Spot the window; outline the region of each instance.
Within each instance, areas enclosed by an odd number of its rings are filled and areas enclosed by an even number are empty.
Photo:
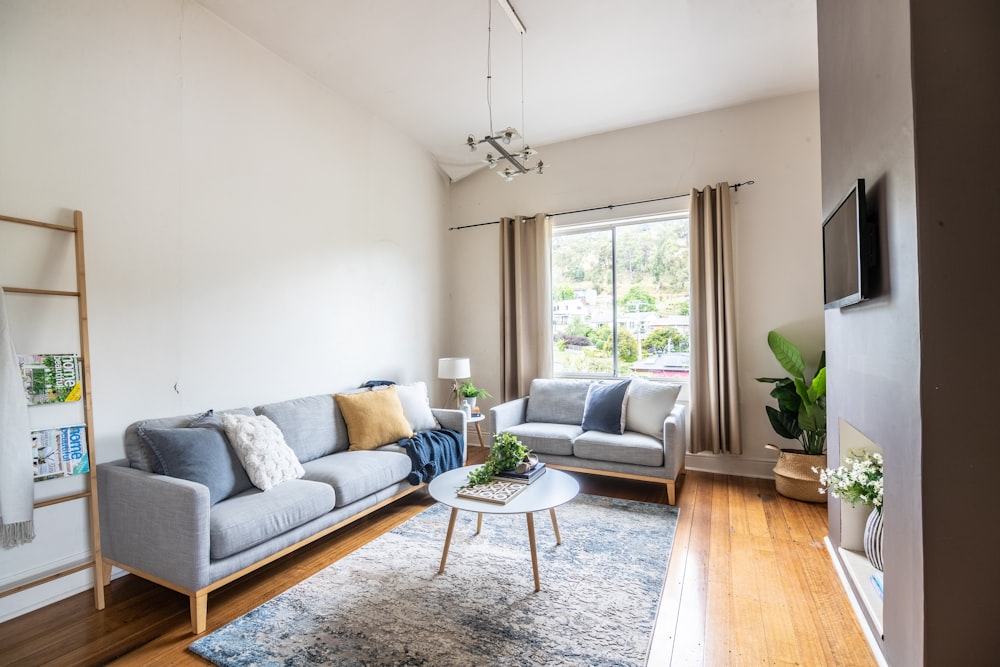
[[[670,214],[558,227],[553,231],[551,264],[552,274],[553,360],[555,376],[621,376],[634,375],[686,381],[689,374],[689,220],[685,214]]]

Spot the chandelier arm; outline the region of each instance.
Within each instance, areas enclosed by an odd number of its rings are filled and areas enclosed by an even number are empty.
[[[492,136],[488,136],[483,139],[492,146],[507,160],[516,168],[518,172],[523,174],[528,173],[529,170],[524,166],[510,153]]]

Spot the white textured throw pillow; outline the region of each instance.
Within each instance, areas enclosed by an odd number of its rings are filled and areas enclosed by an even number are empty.
[[[635,376],[629,386],[626,411],[625,430],[643,433],[662,440],[664,422],[672,411],[681,388],[679,384],[650,381]]]
[[[427,387],[424,382],[416,382],[408,385],[396,385],[396,389],[405,417],[414,431],[438,429],[440,425],[432,413],[429,401]]]
[[[250,416],[226,413],[222,415],[222,425],[230,442],[252,483],[257,487],[265,491],[285,481],[302,477],[305,472],[293,451],[286,443],[282,433],[275,423],[266,416]]]

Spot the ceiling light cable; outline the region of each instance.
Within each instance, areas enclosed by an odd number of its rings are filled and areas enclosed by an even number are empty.
[[[489,118],[489,126],[491,136],[495,134],[493,126],[491,85],[492,81],[492,4],[491,0],[487,0],[488,8],[488,29],[487,52],[487,75],[486,80],[487,96],[487,102]]]
[[[498,154],[488,153],[483,161],[492,169],[496,168],[503,159],[510,165],[496,172],[506,181],[512,181],[514,177],[531,172],[542,174],[544,164],[540,159],[535,166],[526,166],[527,159],[536,152],[527,144],[525,136],[509,126],[499,134],[494,129],[492,111],[492,0],[487,0],[488,14],[486,97],[489,119],[490,134],[479,140],[473,134],[468,134],[465,143],[473,153],[481,143],[488,143]],[[524,62],[524,28],[508,0],[499,0],[520,33],[521,103],[522,128],[525,127]],[[519,152],[515,148],[513,153],[505,147],[518,135],[521,139],[521,148]]]

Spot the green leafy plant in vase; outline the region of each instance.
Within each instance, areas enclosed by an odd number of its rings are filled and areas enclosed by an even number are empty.
[[[776,331],[770,331],[767,338],[769,347],[783,369],[789,373],[790,377],[760,377],[756,381],[775,385],[770,394],[777,402],[777,407],[765,406],[771,426],[778,436],[799,442],[801,450],[780,448],[768,443],[767,448],[779,451],[779,459],[774,469],[776,489],[780,494],[790,498],[810,502],[826,502],[826,497],[820,490],[818,469],[826,466],[825,452],[827,436],[825,396],[826,392],[825,352],[821,353],[816,374],[807,380],[805,363],[800,349]]]
[[[494,475],[500,472],[514,469],[523,461],[531,455],[531,451],[521,443],[519,439],[512,434],[504,432],[495,435],[492,447],[486,461],[481,465],[471,471],[468,476],[467,486],[491,483]]]

